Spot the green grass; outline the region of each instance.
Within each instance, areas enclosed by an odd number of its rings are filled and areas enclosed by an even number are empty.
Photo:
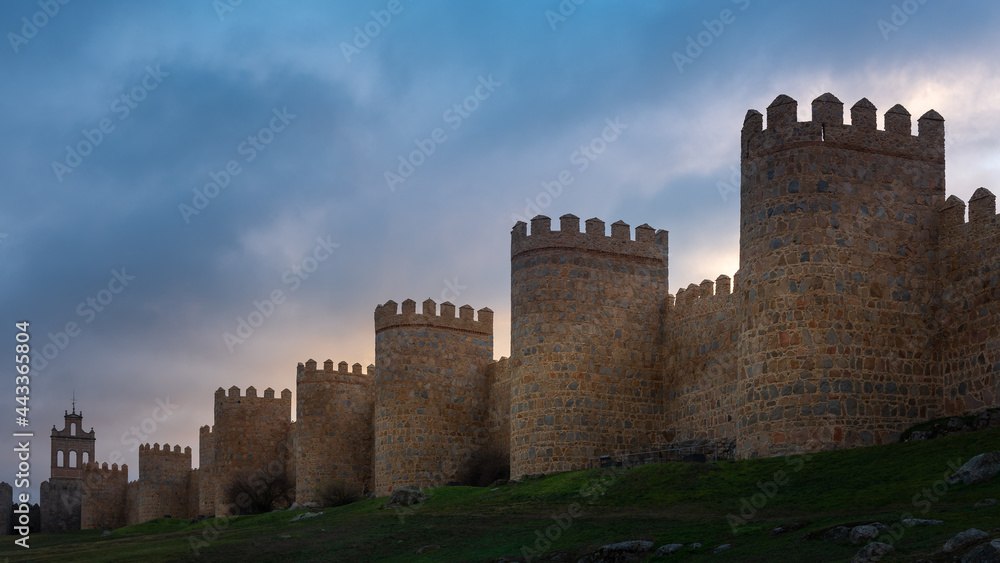
[[[539,535],[559,529],[557,540],[542,545],[546,552],[562,552],[576,558],[606,543],[636,539],[653,540],[657,547],[666,543],[703,543],[701,550],[679,552],[663,561],[847,561],[859,546],[818,539],[830,527],[880,521],[893,525],[906,515],[945,520],[941,526],[905,528],[893,542],[898,554],[882,561],[947,560],[935,551],[954,534],[974,526],[987,531],[1000,528],[1000,506],[973,508],[974,503],[985,498],[1000,498],[1000,478],[980,485],[942,485],[944,475],[974,455],[1000,449],[1000,429],[955,435],[935,440],[821,453],[806,457],[775,458],[702,464],[651,464],[628,470],[587,470],[557,474],[497,488],[446,487],[429,490],[429,501],[403,512],[377,509],[386,499],[373,499],[323,511],[321,516],[290,523],[291,511],[190,523],[186,520],[161,519],[119,529],[106,538],[98,531],[32,535],[30,551],[15,547],[11,537],[0,546],[0,556],[15,561],[431,561],[489,561],[498,557],[521,555],[523,547],[534,551]],[[770,528],[805,522],[800,530],[770,537]],[[734,531],[726,517],[741,513],[751,517]],[[428,544],[442,547],[419,556],[414,551]],[[714,556],[712,549],[727,542],[734,548]],[[754,500],[763,506],[748,511]],[[575,506],[577,517],[568,516]]]

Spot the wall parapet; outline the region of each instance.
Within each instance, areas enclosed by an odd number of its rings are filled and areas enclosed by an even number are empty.
[[[947,234],[967,230],[981,230],[993,225],[1000,225],[1000,219],[996,212],[996,196],[988,189],[980,186],[968,201],[968,221],[966,215],[967,204],[961,199],[954,195],[948,197],[940,210],[940,225],[943,232]]]
[[[356,362],[349,368],[347,361],[342,361],[335,367],[332,360],[326,360],[321,369],[315,360],[310,359],[303,363],[299,362],[297,366],[296,377],[298,383],[310,380],[334,381],[346,383],[363,384],[368,382],[375,376],[375,367],[371,363],[367,366],[366,371],[362,373],[362,364]]]
[[[100,463],[96,462],[87,462],[82,465],[82,468],[85,475],[89,473],[100,473],[109,476],[121,475],[127,479],[128,472],[128,468],[127,464],[123,464],[119,469],[118,463],[114,463],[109,466],[107,462]]]
[[[256,390],[253,386],[247,388],[245,396],[241,396],[240,388],[236,386],[231,386],[228,391],[219,386],[215,393],[215,399],[216,403],[225,402],[239,402],[240,398],[259,399],[275,399],[274,390],[269,387],[265,389],[263,397],[258,397]],[[280,393],[280,400],[291,400],[291,391],[286,388]]]
[[[161,447],[157,442],[152,445],[148,444],[139,445],[139,454],[141,459],[145,458],[149,460],[156,459],[168,460],[173,461],[186,460],[189,468],[192,454],[192,450],[189,445],[182,450],[180,446],[176,445],[171,449],[170,445],[166,443]]]
[[[668,296],[667,306],[679,309],[686,309],[693,305],[713,303],[725,300],[732,294],[731,289],[735,284],[734,279],[724,274],[717,277],[715,281],[705,279],[699,284],[690,284],[685,288],[679,288],[675,296]]]
[[[581,250],[645,258],[658,261],[666,260],[668,247],[668,232],[664,230],[657,230],[645,223],[635,228],[635,238],[632,240],[630,226],[622,221],[617,221],[611,225],[611,236],[606,235],[605,222],[597,218],[592,218],[585,221],[585,232],[580,232],[580,219],[571,213],[560,217],[560,230],[551,230],[551,218],[539,214],[531,219],[530,235],[526,223],[519,221],[513,226],[511,238],[511,257],[537,250],[563,249],[572,250]]]
[[[374,316],[376,334],[386,329],[411,326],[447,329],[471,332],[491,336],[493,332],[493,311],[487,307],[474,311],[470,305],[463,305],[459,309],[457,318],[455,314],[455,306],[449,302],[442,303],[438,315],[436,302],[429,298],[422,303],[422,313],[416,313],[416,301],[408,299],[402,302],[401,313],[396,302],[391,300],[382,305],[376,306]],[[474,318],[474,312],[478,314],[478,318]]]
[[[898,104],[889,109],[884,115],[884,130],[876,130],[876,108],[866,97],[859,100],[851,109],[851,125],[843,124],[843,103],[829,92],[812,101],[812,121],[797,121],[797,101],[784,94],[778,96],[767,108],[767,126],[765,130],[762,113],[753,110],[747,111],[742,132],[742,151],[744,160],[765,156],[775,151],[789,149],[793,145],[816,145],[897,156],[904,158],[944,162],[944,118],[932,109],[923,114],[918,120],[918,135],[911,135],[911,116],[905,108]],[[938,191],[944,191],[943,184],[931,187]]]

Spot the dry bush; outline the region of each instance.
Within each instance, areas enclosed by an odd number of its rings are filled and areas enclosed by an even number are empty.
[[[321,502],[324,507],[335,507],[353,503],[363,498],[364,492],[362,485],[358,483],[341,479],[336,479],[325,484],[320,491],[320,498]]]
[[[457,481],[461,485],[484,487],[490,485],[499,479],[510,479],[510,471],[509,454],[496,444],[490,444],[474,452],[459,469],[457,476]]]
[[[284,471],[273,473],[261,470],[257,471],[248,471],[235,475],[226,489],[225,497],[227,502],[236,506],[239,514],[254,514],[266,512],[289,505],[294,501],[295,491],[295,485],[294,476],[290,476]]]

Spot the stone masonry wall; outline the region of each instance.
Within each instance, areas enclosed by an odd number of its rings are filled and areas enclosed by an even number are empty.
[[[510,362],[506,357],[502,357],[499,361],[491,363],[486,367],[487,395],[487,414],[486,418],[487,444],[498,449],[509,457],[510,450]]]
[[[166,516],[177,518],[188,518],[196,515],[196,508],[189,506],[189,482],[191,470],[191,448],[187,447],[182,451],[178,444],[171,449],[169,444],[164,444],[162,450],[158,443],[141,445],[139,449],[139,485],[141,496],[137,513],[133,515],[137,524],[149,520]]]
[[[296,503],[319,502],[323,485],[338,479],[353,482],[367,489],[371,486],[371,465],[374,398],[372,384],[375,377],[375,367],[370,365],[366,373],[362,373],[361,363],[355,363],[349,372],[347,362],[340,362],[335,369],[332,360],[327,360],[319,370],[314,359],[298,365],[296,379],[297,401],[295,443],[296,477]]]
[[[664,402],[665,418],[663,432],[651,438],[652,443],[660,445],[665,441],[700,438],[733,440],[736,436],[736,424],[733,417],[737,381],[738,317],[736,296],[730,293],[730,277],[720,275],[716,282],[706,280],[699,286],[692,284],[685,290],[678,291],[676,301],[672,306],[668,301],[665,313],[664,364]]]
[[[42,533],[62,532],[80,530],[81,521],[82,479],[51,478],[41,483],[40,488],[41,527]]]
[[[294,472],[290,432],[291,420],[291,390],[283,390],[279,398],[275,398],[273,388],[266,389],[263,397],[258,397],[255,387],[248,387],[245,396],[241,396],[239,387],[233,386],[226,392],[220,387],[215,394],[215,421],[213,433],[215,448],[213,473],[215,494],[214,515],[221,516],[233,511],[225,499],[225,489],[239,473],[263,471],[265,476],[285,471]]]
[[[454,304],[444,302],[438,315],[435,301],[427,299],[423,304],[422,314],[416,314],[416,303],[411,300],[403,301],[401,314],[393,300],[377,307],[375,313],[376,343],[376,366],[373,459],[373,480],[376,493],[383,495],[402,485],[415,484],[421,487],[440,486],[455,481],[460,467],[472,452],[484,446],[486,438],[487,390],[485,377],[487,365],[492,361],[493,335],[493,312],[487,308],[478,310],[478,319],[473,318],[473,308],[467,305],[461,307],[457,318]]]
[[[796,101],[782,94],[767,109],[767,130],[758,111],[749,111],[743,128],[739,293],[741,321],[738,407],[739,455],[754,456],[892,442],[905,427],[936,415],[938,374],[931,311],[934,303],[938,211],[944,195],[944,119],[931,110],[919,119],[919,136],[912,136],[909,112],[897,105],[885,113],[885,131],[875,129],[876,108],[864,98],[852,108],[852,125],[843,124],[843,104],[829,93],[813,101],[811,122],[796,121]]]
[[[95,462],[83,465],[83,480],[81,518],[81,529],[114,529],[126,525],[125,499],[128,482],[128,468],[125,464],[119,469],[118,464],[112,464],[110,468],[107,463],[99,465]]]
[[[215,515],[215,483],[217,479],[215,471],[215,440],[212,426],[205,425],[199,428],[199,481],[197,514],[206,516]]]
[[[124,510],[126,518],[126,525],[131,525],[144,522],[146,520],[140,520],[141,516],[140,504],[143,498],[139,481],[138,480],[127,483],[124,500]]]
[[[513,227],[511,245],[511,476],[585,468],[596,456],[634,450],[662,424],[662,368],[659,364],[661,300],[667,295],[667,232],[640,225],[633,241],[629,225],[620,221],[611,225],[611,237],[606,235],[604,222],[595,218],[586,221],[586,232],[580,232],[579,218],[564,214],[558,231],[551,231],[551,219],[540,215],[532,219],[530,236],[523,221]]]
[[[187,495],[187,513],[189,517],[195,517],[201,514],[200,509],[200,498],[201,474],[200,469],[191,469],[188,473],[188,481],[186,485]]]
[[[942,241],[940,253],[940,270],[942,282],[942,298],[940,314],[942,373],[945,414],[952,415],[994,406],[1000,402],[1000,292],[1000,218],[996,214],[996,197],[988,190],[980,187],[969,201],[969,222],[964,222],[965,204],[954,195],[948,199],[942,212]]]

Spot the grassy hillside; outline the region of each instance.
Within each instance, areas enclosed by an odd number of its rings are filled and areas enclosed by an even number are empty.
[[[946,485],[942,478],[977,453],[1000,450],[1000,429],[956,435],[927,442],[906,443],[794,457],[701,464],[654,464],[627,470],[588,470],[565,473],[494,488],[448,487],[429,490],[430,500],[405,511],[379,510],[385,499],[374,499],[324,511],[321,516],[290,522],[296,511],[198,522],[163,519],[114,531],[108,538],[97,531],[31,536],[31,550],[15,549],[9,537],[0,552],[12,561],[327,561],[332,560],[483,561],[546,551],[545,561],[557,552],[573,561],[602,544],[643,538],[656,544],[701,542],[702,549],[685,550],[661,560],[764,561],[847,561],[859,548],[845,541],[821,540],[822,533],[831,527],[880,521],[892,525],[909,516],[945,520],[943,525],[911,528],[896,525],[897,555],[884,561],[945,560],[934,553],[953,534],[974,526],[987,531],[1000,527],[1000,505],[976,508],[972,504],[986,498],[1000,498],[1000,478],[981,485]],[[768,532],[776,526],[800,528],[773,537]],[[733,549],[714,555],[712,549],[727,542]],[[422,546],[441,546],[417,555]]]

